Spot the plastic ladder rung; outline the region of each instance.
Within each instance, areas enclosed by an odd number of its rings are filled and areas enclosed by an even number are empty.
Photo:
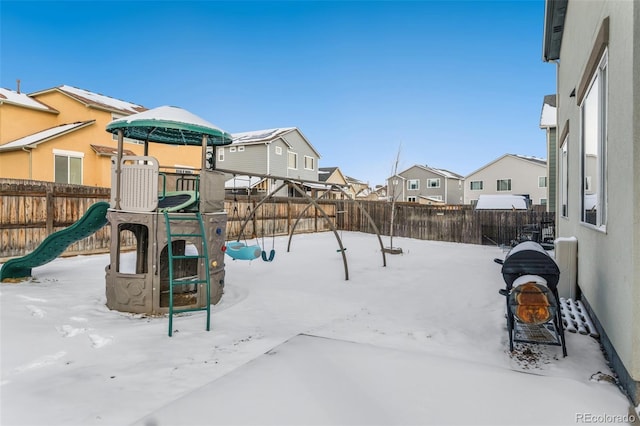
[[[206,257],[203,255],[175,255],[171,257],[173,258],[171,259],[202,259]]]
[[[181,285],[200,284],[206,283],[206,280],[184,280],[177,278],[179,279],[174,279],[171,285],[174,286]]]
[[[210,275],[207,267],[205,274],[206,279],[203,280],[196,276],[183,277],[177,278],[173,277],[173,264],[174,260],[183,259],[205,259],[205,265],[209,264],[208,254],[205,235],[204,225],[201,214],[197,211],[189,215],[170,215],[165,210],[164,214],[168,239],[169,280],[169,328],[168,335],[172,336],[173,315],[177,313],[200,311],[207,311],[207,317],[206,330],[210,331],[210,305],[209,301],[211,292],[210,287]],[[205,307],[176,309],[173,304],[173,298],[174,294],[173,289],[176,286],[193,285],[206,284],[206,291],[207,303]],[[197,237],[201,239],[202,245],[202,254],[196,255],[181,255],[173,256],[172,237]],[[199,222],[200,233],[171,233],[171,220],[180,221],[195,221]]]

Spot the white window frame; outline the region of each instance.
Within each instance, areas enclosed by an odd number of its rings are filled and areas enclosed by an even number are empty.
[[[53,149],[53,177],[54,182],[60,183],[71,184],[76,184],[83,185],[84,165],[84,158],[85,154],[83,152],[71,151],[67,150]],[[67,157],[67,175],[66,182],[56,182],[56,157]],[[71,183],[71,171],[70,160],[71,158],[80,159],[80,183]]]
[[[298,154],[294,152],[290,151],[288,151],[287,168],[293,170],[297,170],[298,168]],[[292,164],[292,159],[294,163],[293,168],[291,164],[291,162]]]
[[[217,153],[217,161],[220,162],[224,161],[225,153],[225,148],[223,147],[219,147],[216,149]]]
[[[560,192],[559,196],[560,204],[560,213],[561,217],[568,218],[568,206],[569,208],[568,199],[569,181],[568,154],[569,156],[568,147],[568,134],[564,139],[560,148],[560,156],[559,167],[560,169],[558,174],[560,179],[558,186]]]
[[[547,176],[539,176],[538,179],[538,187],[541,188],[547,188],[548,182]]]
[[[282,147],[278,146],[276,146],[275,149],[275,154],[278,155],[282,155]]]
[[[315,161],[314,157],[304,155],[304,169],[307,170],[315,170]],[[308,165],[309,161],[310,163],[310,168]]]
[[[231,153],[236,152],[236,147],[232,147],[234,146],[230,147],[229,148],[229,152]]]
[[[605,49],[596,68],[580,105],[581,135],[581,174],[582,184],[581,193],[582,197],[581,222],[585,225],[604,231],[606,230],[607,214],[607,148],[608,72],[608,49]],[[589,167],[590,159],[594,159],[595,163],[593,167]],[[587,214],[595,210],[595,215]],[[595,145],[595,147],[586,145]]]
[[[483,182],[482,180],[478,180],[476,181],[470,181],[470,191],[479,191],[483,190]],[[479,184],[479,188],[474,188],[474,184]]]
[[[238,152],[244,152],[245,150],[245,146],[238,146],[237,148]]]
[[[417,201],[417,196],[407,196],[407,202],[411,202],[416,203]]]
[[[430,188],[440,188],[440,178],[428,178],[427,181],[427,187]],[[435,185],[432,185],[432,183],[435,183]]]
[[[420,190],[420,180],[418,179],[407,179],[407,190]]]
[[[496,191],[499,192],[508,192],[512,191],[512,180],[509,178],[505,179],[497,179],[496,187]],[[502,182],[506,182],[508,185],[508,189],[500,189],[500,183]]]

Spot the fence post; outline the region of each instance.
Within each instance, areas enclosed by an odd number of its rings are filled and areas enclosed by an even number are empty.
[[[55,201],[53,191],[53,185],[46,185],[46,231],[48,236],[53,232],[54,226],[55,205]]]

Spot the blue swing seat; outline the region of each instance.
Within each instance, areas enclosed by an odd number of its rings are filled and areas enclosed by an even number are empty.
[[[271,249],[271,250],[268,256],[266,251],[263,251],[261,252],[262,260],[266,262],[270,262],[274,260],[275,254],[276,253],[274,249]]]
[[[261,256],[262,250],[258,245],[247,246],[244,242],[231,242],[226,244],[226,248],[225,253],[234,259],[239,260],[253,260]]]

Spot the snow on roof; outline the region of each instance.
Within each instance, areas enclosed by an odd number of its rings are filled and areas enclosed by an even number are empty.
[[[528,208],[527,201],[524,196],[514,195],[490,195],[484,194],[479,196],[475,209],[478,210],[510,210],[514,209],[519,210],[525,210]]]
[[[48,129],[26,136],[0,146],[0,151],[9,150],[14,150],[19,149],[37,144],[75,130],[95,122],[95,120],[65,124]]]
[[[524,155],[514,154],[514,156],[525,160],[534,162],[538,163],[542,165],[546,165],[547,164],[547,160],[546,159],[533,156],[528,156]]]
[[[463,176],[457,174],[453,172],[449,171],[445,169],[437,169],[433,168],[431,169],[437,172],[448,178],[457,179],[463,179]]]
[[[148,109],[140,105],[120,100],[107,96],[99,94],[82,89],[66,85],[62,85],[57,89],[85,103],[109,109],[121,111],[127,113],[139,113]]]
[[[445,169],[439,169],[423,165],[416,164],[399,173],[397,176],[402,177],[402,173],[403,174],[415,167],[440,175],[446,178],[459,179],[463,179],[463,176],[457,174],[449,171]]]
[[[32,98],[28,95],[24,93],[19,93],[10,89],[0,88],[0,104],[4,103],[8,103],[12,104],[26,107],[36,109],[48,111],[54,111],[54,110]]]
[[[277,128],[253,131],[248,132],[234,133],[232,135],[233,140],[232,144],[248,143],[252,143],[267,142],[277,138],[286,133],[295,129],[295,127],[288,127],[286,128]]]
[[[550,127],[556,127],[557,125],[556,115],[557,109],[556,107],[546,103],[543,106],[541,114],[540,125],[541,128]]]

